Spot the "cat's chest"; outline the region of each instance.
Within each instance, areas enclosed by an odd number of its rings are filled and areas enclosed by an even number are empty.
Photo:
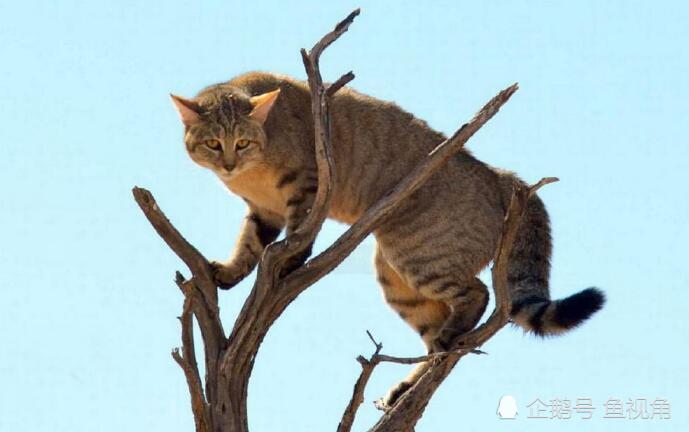
[[[285,202],[284,198],[276,186],[278,179],[278,175],[270,169],[263,167],[257,167],[239,173],[228,180],[222,179],[223,183],[235,194],[251,202],[260,207],[279,214],[284,214],[285,210]]]

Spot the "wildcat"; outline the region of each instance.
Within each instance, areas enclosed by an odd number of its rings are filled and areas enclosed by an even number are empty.
[[[184,125],[184,141],[191,160],[213,171],[230,191],[246,200],[248,213],[229,261],[213,263],[217,283],[223,288],[230,288],[253,270],[264,248],[285,229],[288,235],[297,228],[310,209],[318,186],[309,90],[307,83],[274,73],[252,72],[202,90],[193,100],[170,95]],[[445,350],[457,336],[474,328],[488,304],[488,289],[476,276],[489,262],[495,253],[505,213],[515,185],[524,184],[514,174],[491,167],[473,157],[469,151],[463,148],[375,230],[376,247],[374,263],[385,300],[421,337],[430,353]],[[351,225],[446,137],[393,103],[382,101],[345,87],[331,98],[331,132],[336,179],[329,218]],[[554,335],[576,327],[603,306],[604,293],[592,287],[561,300],[550,301],[549,284],[551,241],[548,215],[540,198],[531,197],[508,263],[508,281],[513,304],[511,316],[514,323],[539,336]],[[411,375],[387,394],[385,402],[391,405],[426,369],[421,364]],[[289,265],[295,268],[308,257],[304,256]]]

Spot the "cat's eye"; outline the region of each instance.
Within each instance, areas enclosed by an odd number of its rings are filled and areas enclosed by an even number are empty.
[[[235,145],[236,149],[241,150],[246,148],[253,142],[250,140],[244,139],[240,139],[238,140],[237,140]]]
[[[221,145],[220,141],[213,139],[209,139],[211,140],[205,140],[202,144],[213,150],[220,150],[222,146]]]

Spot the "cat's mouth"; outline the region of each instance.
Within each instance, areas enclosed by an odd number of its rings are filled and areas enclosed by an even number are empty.
[[[225,180],[230,180],[237,175],[236,174],[236,173],[232,171],[230,171],[223,169],[219,174],[222,179]]]
[[[237,169],[237,165],[229,166],[223,164],[220,171],[219,172],[220,177],[225,180],[230,180],[237,176],[237,174],[242,170]]]

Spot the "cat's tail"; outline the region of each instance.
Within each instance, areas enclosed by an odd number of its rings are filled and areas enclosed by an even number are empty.
[[[512,299],[511,319],[526,331],[539,336],[558,335],[576,327],[604,306],[605,299],[604,293],[596,288],[589,288],[560,300],[550,300],[549,288],[550,258],[552,248],[549,222],[547,213],[542,202],[536,195],[529,200],[527,211],[518,232],[508,265],[508,283]]]

